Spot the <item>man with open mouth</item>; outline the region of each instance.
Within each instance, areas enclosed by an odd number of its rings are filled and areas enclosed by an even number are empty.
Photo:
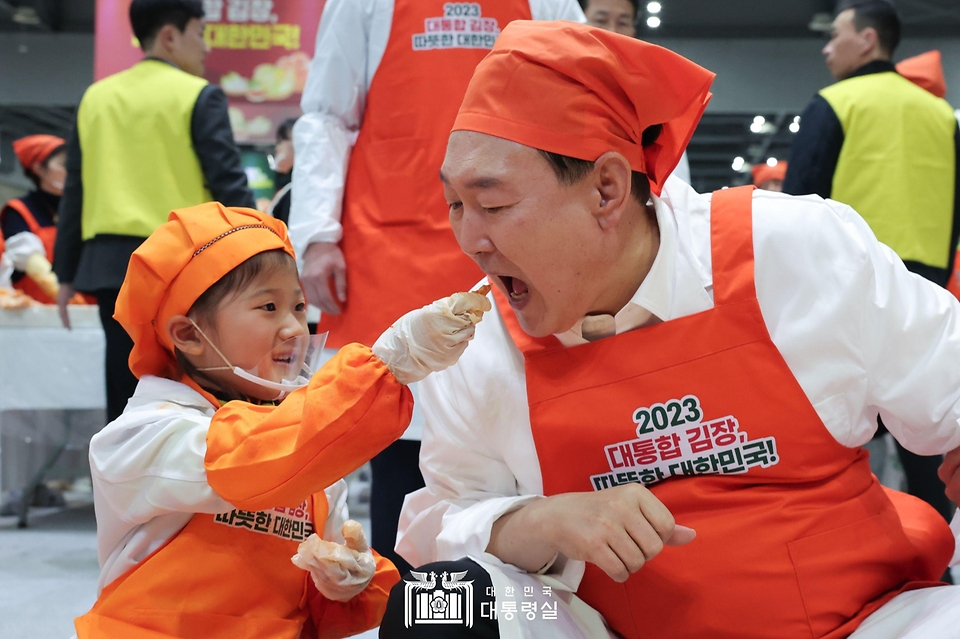
[[[488,275],[495,307],[458,364],[424,382],[426,424],[421,462],[427,486],[406,499],[397,551],[419,569],[394,589],[380,636],[458,636],[452,627],[411,605],[414,595],[453,575],[495,595],[457,629],[464,636],[581,637],[837,638],[954,637],[960,633],[960,589],[938,583],[955,548],[947,523],[920,500],[880,487],[861,447],[875,431],[878,411],[897,440],[921,455],[949,453],[941,473],[955,496],[960,419],[960,305],[948,292],[911,275],[852,208],[835,202],[738,188],[702,195],[670,175],[706,107],[714,74],[665,49],[580,24],[515,22],[508,26],[474,74],[451,134],[441,176],[458,244]]]

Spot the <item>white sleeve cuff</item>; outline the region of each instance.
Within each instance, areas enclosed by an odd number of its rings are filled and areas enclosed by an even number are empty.
[[[319,242],[337,242],[343,237],[340,222],[347,167],[351,149],[356,139],[356,132],[348,130],[338,118],[318,113],[307,113],[298,120],[293,131],[295,154],[289,223],[290,236],[297,255],[300,259],[309,244]]]

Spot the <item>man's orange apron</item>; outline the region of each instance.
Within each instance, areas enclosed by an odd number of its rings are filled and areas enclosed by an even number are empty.
[[[22,200],[18,199],[12,199],[5,204],[19,213],[31,232],[41,240],[45,249],[47,260],[52,263],[53,259],[56,236],[56,226],[42,227]],[[22,277],[18,282],[14,283],[14,288],[22,291],[34,299],[44,304],[55,304],[56,300],[47,295],[30,277]]]
[[[528,0],[481,0],[469,3],[451,3],[444,0],[396,0],[391,35],[367,97],[363,123],[348,166],[342,218],[343,238],[341,244],[347,267],[347,301],[340,316],[323,315],[320,332],[329,330],[328,346],[338,348],[351,341],[369,345],[402,314],[457,291],[465,291],[483,276],[473,261],[462,253],[450,228],[448,209],[438,176],[445,153],[448,136],[475,66],[488,53],[498,32],[511,20],[531,18]]]
[[[953,539],[945,521],[931,507],[905,494],[895,494],[893,502],[870,471],[866,451],[841,446],[827,430],[768,335],[755,293],[752,230],[752,187],[715,192],[711,209],[714,309],[572,348],[562,348],[556,338],[534,339],[522,332],[504,297],[497,291],[497,301],[514,341],[524,353],[531,422],[546,495],[603,489],[630,482],[644,483],[670,509],[678,523],[695,528],[698,537],[688,546],[669,547],[623,584],[616,583],[590,563],[577,595],[602,613],[614,630],[625,638],[693,638],[846,637],[869,614],[901,591],[936,585],[953,551]]]

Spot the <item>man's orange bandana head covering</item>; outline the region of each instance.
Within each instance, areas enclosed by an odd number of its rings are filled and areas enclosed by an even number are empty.
[[[114,317],[130,335],[135,345],[128,361],[134,376],[153,375],[175,378],[177,371],[176,360],[165,327],[171,317],[186,314],[197,299],[217,281],[248,259],[262,252],[279,249],[295,256],[283,222],[252,209],[227,207],[215,202],[172,211],[167,222],[161,226],[133,253],[116,304]]]
[[[753,166],[751,170],[754,185],[758,186],[770,180],[784,180],[786,176],[788,166],[788,162],[782,161],[771,167],[764,163],[760,163]]]
[[[901,75],[939,98],[945,98],[947,88],[943,70],[941,53],[936,49],[913,57],[905,59],[896,65],[896,69]]]
[[[65,147],[67,141],[57,136],[42,134],[37,134],[18,139],[12,143],[13,150],[24,169],[31,170],[35,164],[44,162],[58,149]]]
[[[659,195],[665,178],[675,169],[712,94],[708,91],[716,75],[667,49],[600,29],[565,21],[514,21],[503,30],[490,53],[480,63],[471,80],[453,129],[484,133],[550,152],[593,162],[607,151],[618,151],[628,159],[633,170],[647,175],[653,192]],[[664,128],[654,143],[644,149],[640,141],[646,128],[660,123]]]

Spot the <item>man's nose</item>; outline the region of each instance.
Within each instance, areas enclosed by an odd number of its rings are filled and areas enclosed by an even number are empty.
[[[482,213],[478,213],[465,210],[457,224],[458,229],[456,236],[462,251],[470,257],[492,252],[495,247],[488,234]]]

